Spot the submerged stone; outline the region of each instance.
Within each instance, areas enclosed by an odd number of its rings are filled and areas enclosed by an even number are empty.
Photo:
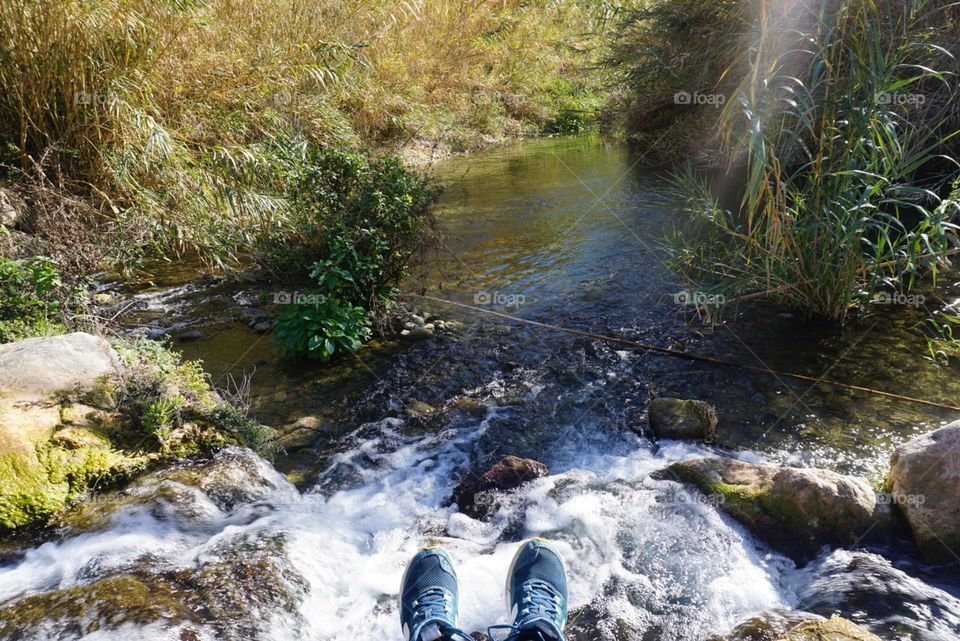
[[[655,437],[669,439],[688,439],[711,440],[715,437],[718,420],[715,408],[706,402],[698,400],[687,400],[675,398],[658,398],[650,401],[648,409],[648,420],[650,430]]]

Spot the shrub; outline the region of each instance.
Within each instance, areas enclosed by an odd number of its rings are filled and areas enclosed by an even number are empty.
[[[371,325],[387,312],[413,255],[423,247],[430,230],[430,207],[437,193],[426,180],[401,166],[397,160],[372,158],[358,153],[314,149],[291,184],[292,204],[290,216],[275,223],[257,244],[256,257],[275,280],[301,288],[293,307],[278,319],[277,336],[287,354],[302,354],[326,360],[339,350],[354,350],[371,337]]]
[[[64,285],[56,262],[47,258],[38,257],[24,260],[0,259],[0,344],[34,336],[64,332],[68,314],[76,310],[82,301],[82,290]]]

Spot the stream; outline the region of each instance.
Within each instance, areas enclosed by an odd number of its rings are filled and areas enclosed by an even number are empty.
[[[822,467],[879,481],[895,445],[958,418],[948,411],[750,371],[669,358],[439,302],[444,299],[529,320],[949,403],[960,398],[958,371],[932,363],[925,343],[908,330],[923,318],[923,309],[879,305],[867,319],[841,327],[804,319],[764,305],[741,305],[711,324],[675,301],[682,288],[663,261],[661,246],[677,215],[655,205],[664,179],[641,167],[625,146],[586,136],[532,141],[443,162],[434,171],[445,188],[437,214],[447,247],[429,256],[406,286],[408,308],[446,321],[446,329],[420,338],[383,339],[330,365],[281,361],[269,336],[251,327],[277,311],[273,295],[245,282],[196,275],[195,266],[172,266],[151,282],[130,285],[125,323],[139,331],[163,328],[187,358],[201,358],[217,387],[248,387],[254,417],[271,426],[311,417],[317,432],[268,463],[246,450],[230,447],[210,461],[176,465],[81,510],[58,532],[23,547],[0,564],[0,611],[18,619],[10,639],[301,639],[369,641],[401,638],[396,597],[405,562],[427,542],[440,542],[456,560],[462,588],[461,626],[470,632],[506,620],[502,583],[518,541],[534,535],[553,539],[565,559],[570,580],[570,641],[698,641],[725,634],[751,616],[788,617],[792,611],[845,615],[886,639],[960,640],[960,573],[957,566],[925,566],[903,544],[826,552],[802,568],[767,547],[693,490],[649,475],[673,462],[718,452],[752,461]],[[481,473],[508,453],[547,463],[551,473],[506,496],[486,523],[462,515],[449,499],[462,479]],[[644,434],[647,401],[658,396],[700,398],[717,406],[719,439],[713,444],[650,440]],[[952,274],[924,304],[933,309],[960,301],[960,277]]]

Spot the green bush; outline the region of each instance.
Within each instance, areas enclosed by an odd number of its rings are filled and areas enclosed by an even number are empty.
[[[67,308],[79,300],[79,291],[66,287],[62,281],[57,264],[49,258],[37,257],[23,260],[0,259],[0,344],[33,336],[57,333],[63,330]]]
[[[291,213],[260,237],[254,255],[275,280],[299,291],[291,309],[278,319],[277,336],[285,353],[327,360],[338,351],[355,350],[372,335],[372,325],[388,311],[411,259],[429,237],[430,209],[436,195],[435,189],[423,178],[404,168],[396,159],[373,158],[360,153],[315,149],[308,152],[303,168],[290,179]]]

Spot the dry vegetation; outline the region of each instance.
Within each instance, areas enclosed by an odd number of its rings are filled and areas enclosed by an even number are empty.
[[[114,264],[128,265],[147,253],[195,251],[214,261],[232,261],[263,225],[285,213],[284,179],[309,147],[372,147],[379,153],[416,149],[464,150],[504,136],[580,128],[584,113],[595,109],[602,76],[591,68],[595,35],[606,28],[613,11],[609,3],[592,0],[406,0],[8,0],[0,4],[0,159],[7,168],[8,190],[27,205],[16,226],[50,241],[54,252],[80,247],[105,251]]]

